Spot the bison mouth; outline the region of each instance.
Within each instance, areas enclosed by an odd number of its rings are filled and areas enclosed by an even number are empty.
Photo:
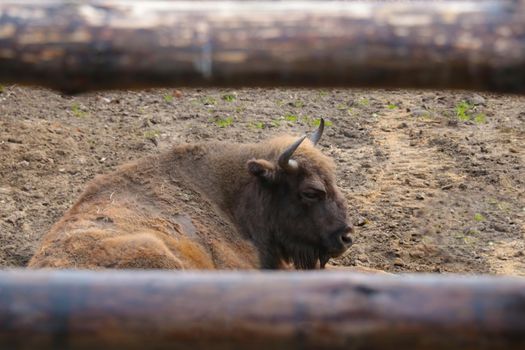
[[[320,269],[324,269],[328,261],[330,260],[331,256],[328,254],[321,254],[319,258],[320,265]]]
[[[324,269],[328,261],[332,258],[334,258],[339,256],[343,253],[335,255],[324,250],[320,250],[317,248],[310,247],[308,248],[304,247],[303,249],[295,249],[293,255],[292,253],[291,259],[296,269],[303,270],[309,270],[319,268]]]
[[[323,269],[330,258],[335,258],[340,256],[344,254],[352,244],[352,239],[350,235],[353,231],[352,226],[344,225],[330,234],[323,244],[324,248],[319,255],[320,268]]]
[[[292,261],[296,269],[303,270],[309,270],[319,268],[324,269],[327,263],[331,258],[335,258],[341,256],[346,250],[338,252],[330,252],[324,249],[319,249],[319,247],[304,247],[297,249],[296,247],[288,260]]]
[[[291,253],[288,259],[292,261],[295,268],[301,270],[305,270],[316,269],[317,265],[320,260],[320,253],[318,247],[307,246],[301,245],[303,246],[298,246],[294,247],[290,253]]]
[[[336,253],[334,252],[330,253],[326,251],[321,253],[319,256],[320,269],[324,269],[326,265],[331,258],[336,258],[342,255],[348,249],[343,249],[345,250]]]
[[[352,243],[352,240],[349,234],[353,231],[350,226],[344,225],[331,233],[319,244],[315,245],[299,244],[294,244],[286,248],[286,260],[293,263],[296,269],[301,269],[306,270],[319,268],[324,269],[327,263],[331,258],[335,258],[340,256],[348,250]]]

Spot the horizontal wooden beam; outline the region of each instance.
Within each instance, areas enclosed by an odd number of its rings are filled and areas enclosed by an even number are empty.
[[[35,84],[71,92],[105,89],[165,86],[305,86],[459,88],[517,93],[525,93],[525,0],[451,1],[254,1],[161,1],[94,0],[76,1],[38,0],[5,0],[0,3],[0,81],[5,83]]]
[[[280,273],[240,272],[205,273],[146,271],[0,271],[0,348],[11,349],[218,349],[432,349],[525,349],[525,278],[437,275],[414,275],[390,276],[321,271]]]

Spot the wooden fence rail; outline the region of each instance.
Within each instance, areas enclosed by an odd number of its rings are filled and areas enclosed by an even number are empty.
[[[220,349],[419,349],[423,350],[444,349],[525,349],[525,282],[524,278],[420,275],[391,276],[322,271],[277,273],[243,272],[204,273],[117,271],[89,272],[83,271],[1,271],[0,276],[0,348],[7,349]]]
[[[68,92],[79,92],[98,89],[135,88],[158,86],[306,86],[460,88],[517,93],[525,93],[525,0],[453,1],[267,1],[148,1],[102,0],[68,1],[48,0],[5,0],[0,2],[0,81],[7,83],[38,84]]]

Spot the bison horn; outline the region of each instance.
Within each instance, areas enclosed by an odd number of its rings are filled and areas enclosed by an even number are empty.
[[[306,135],[300,138],[290,146],[280,155],[278,160],[278,164],[282,169],[287,170],[292,168],[296,168],[298,166],[295,164],[291,164],[290,159],[293,154],[300,145],[304,140],[306,137]]]
[[[323,118],[320,119],[320,124],[318,128],[310,137],[311,142],[315,145],[316,145],[321,138],[324,130],[324,125],[325,123]]]

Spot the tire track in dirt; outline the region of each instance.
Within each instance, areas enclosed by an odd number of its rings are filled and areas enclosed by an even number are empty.
[[[440,248],[444,240],[425,222],[421,222],[427,211],[429,201],[435,199],[440,190],[438,182],[433,175],[437,173],[445,172],[453,167],[453,161],[446,156],[421,147],[421,137],[426,130],[417,127],[404,112],[397,111],[387,116],[380,117],[371,134],[374,138],[376,147],[383,152],[385,160],[376,175],[375,188],[364,194],[363,205],[369,212],[378,213],[390,219],[374,227],[372,222],[373,231],[369,234],[380,234],[380,247],[390,243],[390,251],[386,256],[387,264],[381,267],[386,269],[407,270],[425,270],[435,264],[435,260],[441,260],[443,253]],[[449,176],[456,181],[462,181],[456,176]],[[421,260],[418,264],[408,263],[415,260]]]
[[[462,272],[467,264],[473,269],[489,273],[506,274],[523,274],[525,266],[522,259],[515,259],[507,257],[520,257],[523,247],[513,239],[486,237],[490,247],[484,248],[478,239],[480,233],[465,227],[465,223],[475,215],[476,203],[484,200],[483,196],[461,193],[468,176],[457,159],[442,152],[428,142],[436,137],[445,137],[450,130],[437,120],[414,118],[401,111],[396,111],[390,115],[379,118],[376,126],[371,132],[377,146],[385,155],[385,160],[375,177],[376,187],[366,193],[361,198],[363,207],[369,212],[380,212],[389,219],[376,226],[372,223],[369,234],[376,234],[384,252],[385,243],[390,245],[390,251],[385,255],[387,263],[380,267],[386,269],[418,271],[437,266],[436,271]],[[476,258],[476,263],[472,264],[472,257]],[[459,263],[463,268],[457,269]]]

